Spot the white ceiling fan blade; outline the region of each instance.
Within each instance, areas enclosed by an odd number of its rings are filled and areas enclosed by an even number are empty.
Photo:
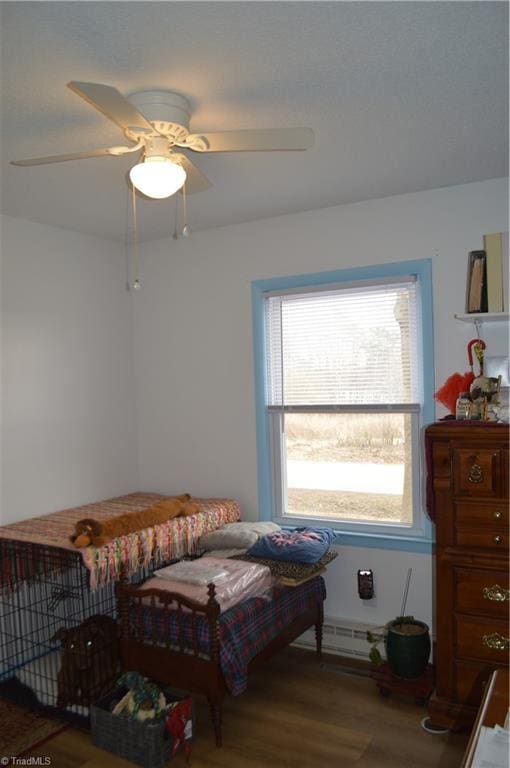
[[[212,187],[212,184],[209,180],[195,164],[188,158],[185,155],[173,153],[172,155],[182,166],[186,172],[185,190],[186,194],[193,194],[203,191]]]
[[[311,147],[314,141],[314,135],[311,128],[283,128],[281,129],[266,129],[238,130],[193,134],[189,135],[186,140],[185,146],[196,151],[203,152],[261,151],[305,150]]]
[[[137,145],[133,147],[126,147],[122,146],[93,150],[82,152],[57,155],[15,161],[11,161],[11,165],[22,166],[31,166],[83,159],[104,156],[121,156],[137,150],[141,147]]]
[[[152,132],[153,128],[149,121],[115,88],[107,85],[93,83],[70,81],[67,86],[123,129],[132,128],[141,129],[148,132]]]

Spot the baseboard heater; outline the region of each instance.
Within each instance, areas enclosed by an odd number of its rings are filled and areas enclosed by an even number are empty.
[[[324,652],[369,661],[370,645],[366,638],[367,631],[371,631],[376,639],[383,639],[381,626],[356,622],[345,619],[325,617],[323,627],[323,637],[322,648]],[[298,638],[294,644],[301,647],[315,648],[315,630],[311,628]],[[384,642],[378,646],[384,656]]]

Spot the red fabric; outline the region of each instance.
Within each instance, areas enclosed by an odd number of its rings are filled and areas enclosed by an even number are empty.
[[[187,761],[189,761],[191,750],[191,738],[186,735],[185,731],[187,723],[192,720],[192,698],[186,698],[172,706],[165,722],[165,726],[172,738],[172,757],[174,757],[181,746],[184,746]]]
[[[450,376],[438,390],[435,394],[435,399],[445,406],[454,416],[456,412],[456,402],[459,395],[463,392],[469,392],[470,386],[474,378],[474,372],[468,372],[464,374],[455,373]]]

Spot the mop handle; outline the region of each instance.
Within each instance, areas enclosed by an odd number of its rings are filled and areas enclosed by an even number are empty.
[[[405,616],[405,611],[407,600],[408,593],[410,582],[412,572],[412,568],[409,568],[408,570],[405,588],[404,589],[402,604],[401,611],[401,616]]]

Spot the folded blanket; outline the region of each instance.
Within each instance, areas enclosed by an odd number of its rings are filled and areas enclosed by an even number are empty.
[[[324,570],[339,554],[334,549],[330,549],[315,563],[305,563],[285,561],[280,561],[255,557],[247,554],[238,554],[229,556],[233,559],[235,559],[267,566],[270,570],[271,574],[279,580],[284,579],[293,579],[298,581],[313,577]]]
[[[209,567],[217,566],[226,573],[226,576],[215,580],[215,596],[222,612],[251,597],[269,596],[273,581],[269,568],[262,565],[234,560],[215,558],[208,558],[207,563]],[[208,602],[208,590],[207,586],[178,581],[166,578],[151,578],[143,584],[143,588],[151,588],[179,594],[204,604]],[[191,561],[190,564],[198,563],[198,561]]]
[[[328,550],[335,537],[334,531],[330,529],[309,527],[302,527],[287,531],[285,530],[276,531],[260,538],[255,544],[248,549],[247,554],[259,558],[305,563],[317,563]]]
[[[177,581],[197,585],[206,585],[210,583],[215,583],[228,575],[228,571],[220,564],[204,562],[200,560],[194,560],[188,561],[184,560],[155,571],[153,575],[161,579]]]

